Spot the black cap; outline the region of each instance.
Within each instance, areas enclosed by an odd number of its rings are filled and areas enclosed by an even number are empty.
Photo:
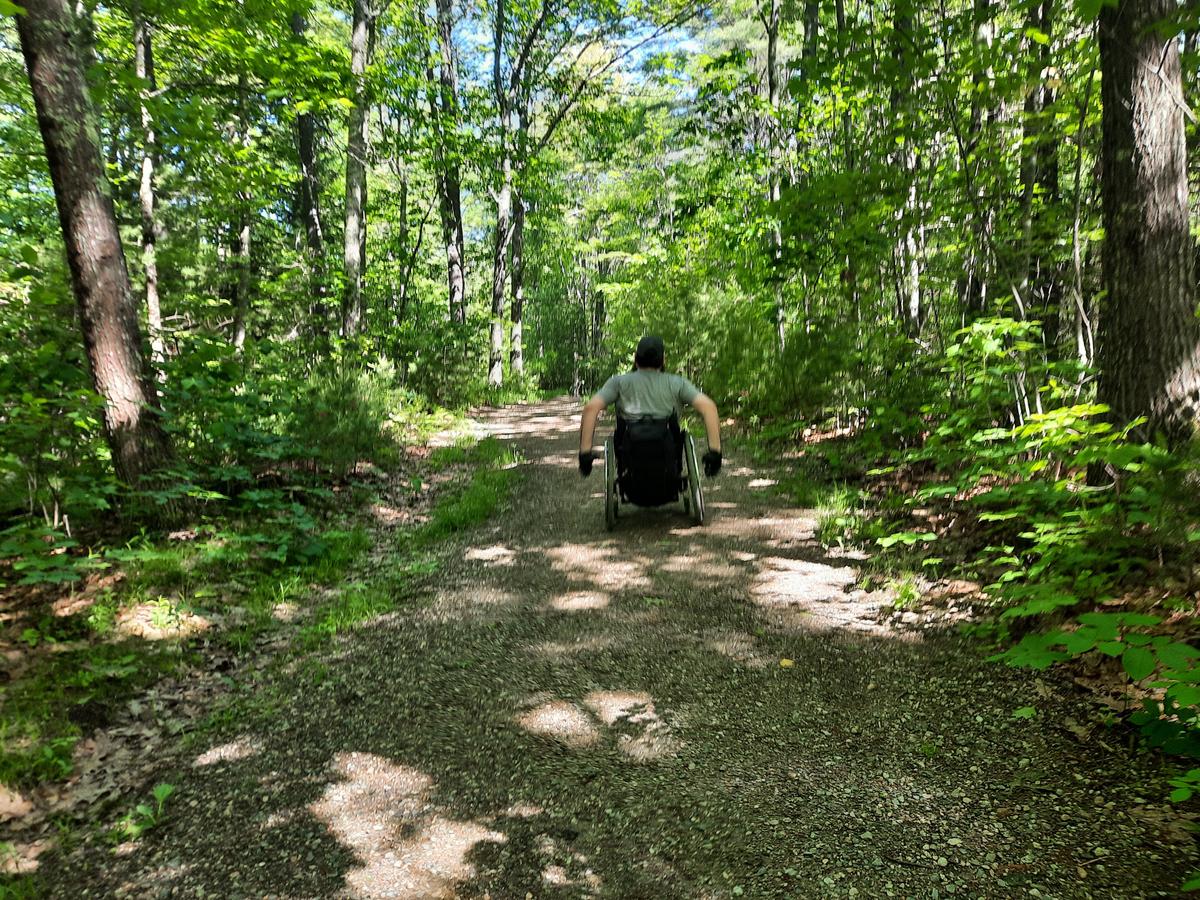
[[[661,337],[650,335],[646,335],[639,341],[635,354],[635,361],[636,365],[647,368],[659,368],[663,366],[664,360],[664,344]]]

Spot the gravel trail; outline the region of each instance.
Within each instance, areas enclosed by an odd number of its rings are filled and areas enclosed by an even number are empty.
[[[601,468],[584,482],[574,468],[578,404],[559,401],[494,411],[481,417],[482,430],[520,445],[528,472],[506,512],[446,549],[442,571],[426,593],[299,664],[269,709],[205,744],[174,775],[178,790],[166,819],[132,848],[89,846],[59,861],[47,877],[56,896],[511,898],[940,897],[1128,897],[1172,895],[1192,864],[1192,841],[1157,787],[1135,787],[1161,777],[1152,760],[1125,752],[1117,735],[1097,728],[1084,741],[1062,726],[1068,716],[1085,723],[1089,712],[1063,684],[987,663],[978,644],[880,625],[881,593],[861,592],[852,560],[832,556],[813,539],[813,513],[783,505],[767,472],[754,472],[733,452],[720,476],[705,483],[711,524],[693,528],[681,508],[629,512],[611,534],[603,528]],[[1033,719],[1013,718],[1014,709],[1036,707]]]

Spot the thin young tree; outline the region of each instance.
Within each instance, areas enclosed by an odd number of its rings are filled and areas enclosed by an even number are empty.
[[[367,248],[367,160],[369,144],[369,99],[367,85],[367,73],[373,54],[378,13],[369,0],[354,0],[350,42],[353,103],[349,116],[346,167],[346,198],[343,259],[345,283],[342,305],[341,328],[342,338],[352,338],[359,334],[365,321],[365,308],[363,288]]]
[[[134,29],[135,70],[139,83],[139,104],[143,146],[139,190],[139,204],[141,216],[141,254],[144,273],[147,320],[153,363],[160,374],[165,355],[162,326],[157,259],[157,246],[160,230],[156,209],[155,175],[158,159],[156,128],[150,106],[156,87],[153,48],[153,29],[142,10],[140,2],[134,1],[131,11]]]

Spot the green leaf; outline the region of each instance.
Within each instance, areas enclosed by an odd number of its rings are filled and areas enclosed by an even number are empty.
[[[1108,641],[1097,644],[1096,650],[1110,657],[1116,657],[1121,655],[1125,650],[1125,645],[1118,641]]]
[[[1191,797],[1193,792],[1189,787],[1179,787],[1172,791],[1169,796],[1171,801],[1176,803],[1185,801]]]
[[[1101,9],[1105,6],[1116,6],[1118,0],[1076,0],[1076,6],[1081,16],[1084,20],[1089,22],[1095,20],[1099,16]]]
[[[1012,718],[1017,719],[1031,719],[1035,717],[1037,713],[1036,708],[1027,706],[1013,711]]]
[[[1135,682],[1140,681],[1150,675],[1156,667],[1157,663],[1154,654],[1144,648],[1128,647],[1123,655],[1123,665],[1131,680]]]

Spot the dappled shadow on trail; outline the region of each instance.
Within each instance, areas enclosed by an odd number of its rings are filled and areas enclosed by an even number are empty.
[[[484,428],[521,445],[528,473],[507,511],[456,546],[430,593],[295,666],[279,691],[237,728],[196,748],[195,765],[169,775],[180,788],[171,814],[128,855],[81,854],[49,876],[73,895],[328,897],[728,897],[739,885],[744,896],[1017,896],[1034,889],[1055,897],[1126,896],[1171,890],[1189,863],[1128,787],[1142,762],[1095,741],[1084,745],[1056,726],[1072,701],[1056,686],[982,662],[977,648],[952,639],[896,633],[877,623],[874,597],[859,590],[852,560],[829,555],[812,539],[813,518],[759,487],[769,477],[736,464],[706,485],[714,520],[698,529],[677,509],[633,511],[606,533],[596,479],[583,482],[574,469],[575,404],[561,402],[485,413]],[[1039,708],[1033,721],[1011,717],[1023,705]]]

